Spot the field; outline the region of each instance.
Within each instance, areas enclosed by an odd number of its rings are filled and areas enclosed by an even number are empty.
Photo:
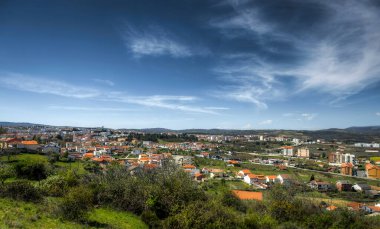
[[[47,212],[45,208],[51,207],[49,204],[41,205],[19,201],[12,200],[4,198],[0,198],[0,228],[65,228],[69,229],[92,228],[148,228],[138,217],[131,214],[102,208],[96,209],[89,214],[88,223],[84,225],[79,223],[64,221],[59,218],[55,217],[46,213]]]
[[[36,154],[19,154],[15,155],[11,155],[9,162],[9,163],[13,163],[21,161],[37,162],[41,162],[48,163],[48,159],[47,156]],[[61,168],[72,169],[76,170],[79,174],[83,174],[87,172],[86,171],[83,166],[83,162],[79,161],[71,162],[66,162],[58,161],[53,164],[58,168]],[[1,162],[8,162],[8,157],[6,156],[1,156],[0,159]]]

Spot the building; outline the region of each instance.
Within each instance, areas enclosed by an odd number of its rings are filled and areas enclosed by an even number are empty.
[[[342,163],[341,166],[341,174],[346,175],[352,176],[353,174],[353,169],[354,165],[351,163]]]
[[[234,196],[241,200],[257,200],[262,201],[263,199],[263,193],[261,192],[246,191],[238,190],[233,190],[231,191]]]
[[[337,180],[336,187],[338,191],[351,191],[352,189],[352,185],[349,181],[343,180],[339,180],[338,182]]]
[[[299,148],[297,151],[297,157],[308,158],[309,158],[310,155],[309,150],[306,146],[305,148]]]
[[[252,173],[251,172],[251,171],[247,169],[242,169],[244,170],[239,171],[237,175],[238,177],[243,178],[247,175]]]
[[[294,147],[292,146],[282,146],[284,147],[280,147],[282,148],[282,152],[284,156],[290,156],[290,157],[294,156],[293,151]]]
[[[277,183],[288,185],[291,184],[293,180],[292,179],[289,174],[281,174],[277,176],[275,180],[276,184]]]
[[[310,187],[319,191],[324,192],[328,191],[332,189],[332,187],[330,183],[321,181],[316,181],[314,180],[310,182]]]
[[[339,152],[331,153],[328,155],[328,159],[329,163],[341,164],[344,163],[351,163],[355,165],[356,161],[355,159],[355,155],[347,153],[345,153],[338,151]]]
[[[380,177],[380,166],[375,165],[368,163],[367,163],[365,167],[365,169],[367,177],[372,178],[374,178],[379,179]]]

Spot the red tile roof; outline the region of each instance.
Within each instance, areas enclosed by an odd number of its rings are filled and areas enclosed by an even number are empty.
[[[257,200],[262,201],[263,199],[263,193],[261,192],[244,191],[238,190],[232,190],[233,195],[234,195],[238,198],[242,200]]]

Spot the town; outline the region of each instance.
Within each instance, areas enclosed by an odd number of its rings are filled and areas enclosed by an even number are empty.
[[[267,190],[276,185],[303,187],[306,193],[320,193],[315,198],[303,193],[296,194],[303,198],[311,198],[328,211],[333,211],[338,208],[344,208],[354,211],[362,211],[370,215],[380,214],[380,157],[376,157],[380,149],[379,143],[347,143],[313,138],[306,136],[299,138],[282,135],[264,134],[234,135],[192,134],[173,132],[151,133],[144,131],[95,128],[58,127],[40,125],[10,126],[1,128],[2,132],[0,140],[1,161],[12,161],[24,155],[33,155],[46,157],[49,161],[80,165],[90,171],[106,172],[108,167],[114,164],[118,164],[125,168],[127,172],[132,174],[138,171],[154,170],[172,162],[187,174],[192,180],[206,187],[216,182],[222,181],[237,199],[263,201],[266,197]]]

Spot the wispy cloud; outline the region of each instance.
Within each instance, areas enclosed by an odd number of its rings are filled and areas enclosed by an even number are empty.
[[[200,113],[217,114],[214,110],[206,107],[190,106],[185,103],[191,102],[197,100],[197,97],[189,96],[168,96],[164,95],[144,96],[130,96],[123,93],[117,92],[107,94],[106,100],[117,102],[136,104],[145,106],[150,107],[155,107],[190,112]]]
[[[314,119],[317,115],[318,114],[314,114],[304,113],[300,115],[305,119],[305,120],[310,121]]]
[[[273,123],[273,120],[268,120],[270,119],[266,120],[265,120],[258,123],[260,125],[269,125]]]
[[[248,130],[253,128],[251,124],[252,123],[248,123],[241,128],[247,130]]]
[[[380,116],[380,112],[377,112],[376,115],[379,116]]]
[[[77,86],[63,82],[59,81],[50,80],[42,78],[34,78],[20,74],[11,73],[0,76],[0,85],[9,88],[14,89],[42,94],[48,94],[66,97],[79,98],[94,98],[100,96],[101,92],[95,89],[84,87]]]
[[[315,119],[318,115],[317,113],[285,113],[281,115],[284,117],[290,118],[300,121],[311,121]]]
[[[92,80],[94,81],[94,82],[102,84],[105,84],[109,86],[114,86],[115,84],[113,81],[104,79],[98,79],[96,78]]]
[[[380,51],[380,29],[377,22],[380,21],[380,15],[377,8],[371,6],[369,1],[344,1],[343,3],[334,1],[318,1],[312,2],[329,11],[324,20],[317,23],[309,30],[291,32],[282,28],[290,24],[286,21],[266,20],[255,5],[246,4],[246,1],[224,1],[230,5],[233,13],[228,17],[217,18],[211,21],[211,25],[221,30],[225,36],[232,39],[238,36],[247,39],[252,39],[252,43],[260,46],[266,55],[255,54],[245,55],[243,59],[241,53],[235,53],[227,56],[228,64],[222,63],[219,72],[222,80],[229,80],[235,86],[223,88],[221,94],[238,101],[251,102],[261,108],[265,108],[268,100],[288,97],[301,92],[312,90],[324,95],[331,97],[331,103],[337,103],[363,90],[370,85],[380,81],[380,59],[378,55]],[[302,61],[294,62],[274,61],[267,56],[289,56],[288,60],[293,61],[294,50],[280,49],[273,44],[273,40],[285,47],[295,47],[297,55],[302,56]],[[284,88],[284,82],[290,78],[293,82],[289,83]],[[231,36],[233,30],[235,35]]]
[[[173,35],[167,32],[160,28],[156,27],[150,27],[146,30],[138,30],[128,25],[123,35],[126,47],[137,57],[144,56],[159,56],[168,55],[174,57],[188,57],[196,54],[191,48],[186,45],[182,43]]]
[[[230,108],[226,107],[205,107],[205,109],[212,110],[230,110]]]
[[[91,107],[73,106],[63,106],[51,105],[53,106],[48,106],[48,109],[54,110],[58,110],[77,111],[92,111],[109,112],[124,112],[135,111],[135,109],[120,108],[106,107]]]
[[[124,92],[110,91],[106,91],[85,87],[76,86],[65,82],[50,80],[42,78],[37,78],[19,74],[6,74],[0,77],[0,87],[5,87],[18,90],[42,94],[47,94],[65,97],[84,99],[91,99],[95,101],[106,101],[120,103],[136,104],[141,106],[161,108],[195,113],[218,114],[217,110],[228,109],[223,107],[206,107],[198,106],[191,104],[200,99],[194,96],[184,96],[162,95],[140,96],[136,96],[130,95]],[[85,110],[88,108],[68,107],[60,107],[60,109]],[[107,108],[106,110],[111,110]]]

